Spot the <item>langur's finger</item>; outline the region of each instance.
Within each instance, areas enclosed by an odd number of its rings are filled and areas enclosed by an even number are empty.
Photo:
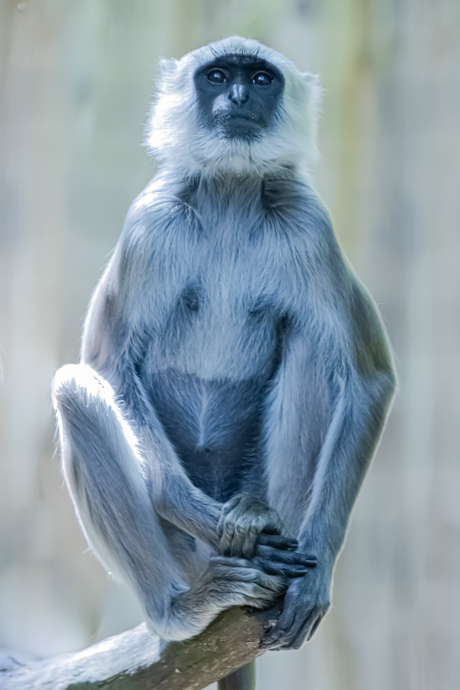
[[[297,564],[301,564],[307,567],[315,567],[317,560],[315,556],[310,555],[297,551],[288,551],[262,545],[257,545],[256,555],[272,560],[277,560],[284,563]]]
[[[303,565],[308,568],[316,568],[318,561],[316,557],[312,555],[304,554],[300,553],[296,553],[297,559],[296,557],[296,562]]]
[[[231,523],[227,523],[224,525],[223,532],[221,538],[221,547],[225,556],[233,556],[232,545],[235,535],[235,526]]]
[[[256,528],[250,528],[246,533],[242,542],[241,547],[241,552],[244,558],[250,559],[254,556],[255,552],[256,545],[256,541],[258,534]]]
[[[266,560],[275,561],[288,564],[295,564],[304,566],[308,568],[314,568],[317,564],[317,560],[315,556],[295,551],[284,551],[271,547],[257,544],[256,548],[255,555]]]
[[[257,544],[270,546],[282,550],[296,550],[298,546],[298,542],[296,539],[279,535],[262,532],[259,536],[257,540]]]
[[[260,565],[268,574],[277,575],[282,575],[289,578],[294,578],[303,577],[307,573],[307,569],[305,567],[298,565],[285,564],[278,562],[270,561],[265,562],[261,562]]]
[[[263,528],[262,532],[267,534],[274,535],[272,534],[280,535],[283,529],[283,525],[277,514],[273,515],[272,514]]]

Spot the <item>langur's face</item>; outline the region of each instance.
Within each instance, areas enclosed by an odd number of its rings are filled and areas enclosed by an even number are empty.
[[[200,112],[207,127],[216,129],[229,139],[238,138],[250,141],[264,132],[271,124],[282,95],[284,87],[284,79],[280,71],[271,63],[251,56],[229,55],[219,58],[199,68],[194,75],[194,80]]]

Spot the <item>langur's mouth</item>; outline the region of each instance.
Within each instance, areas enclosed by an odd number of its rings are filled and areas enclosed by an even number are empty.
[[[264,126],[260,121],[260,119],[255,117],[250,113],[236,112],[230,112],[223,115],[218,118],[218,124],[225,134],[225,137],[230,139],[237,138],[249,140],[256,138],[260,133]]]
[[[244,112],[229,112],[222,115],[218,118],[222,123],[228,122],[232,123],[236,121],[243,121],[256,126],[263,126],[259,119],[254,116],[253,114]]]

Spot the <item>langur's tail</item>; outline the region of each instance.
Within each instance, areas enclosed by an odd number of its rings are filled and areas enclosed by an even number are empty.
[[[256,675],[255,660],[254,660],[222,679],[218,681],[218,690],[255,690]]]

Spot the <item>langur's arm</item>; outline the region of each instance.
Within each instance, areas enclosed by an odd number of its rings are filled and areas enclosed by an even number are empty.
[[[146,294],[153,291],[151,285],[146,284],[145,268],[136,264],[137,255],[129,241],[122,238],[93,296],[85,325],[82,344],[82,361],[90,365],[110,382],[141,443],[141,454],[145,462],[143,467],[153,504],[160,515],[180,528],[214,546],[218,543],[217,525],[220,518],[221,504],[206,495],[192,484],[185,472],[144,389],[136,370],[137,362],[142,361],[145,336],[139,326],[145,318],[155,325],[163,318],[161,304],[155,309],[155,303],[146,301]],[[152,310],[147,314],[142,314],[142,309]]]
[[[273,649],[298,649],[307,638],[311,638],[329,607],[331,579],[335,561],[343,543],[351,511],[380,435],[394,390],[395,380],[385,336],[373,304],[359,285],[350,276],[351,284],[345,286],[334,308],[324,306],[315,313],[319,321],[309,324],[308,333],[299,329],[289,343],[273,394],[268,417],[267,452],[267,471],[269,479],[269,499],[298,539],[299,549],[317,558],[317,567],[308,576],[291,584],[285,598],[283,612],[265,640],[266,646]]]
[[[287,347],[272,396],[267,422],[267,466],[270,502],[294,529],[300,548],[317,556],[319,564],[326,563],[330,572],[343,542],[349,517],[382,430],[395,385],[395,379],[386,338],[374,305],[356,279],[346,271],[344,275],[347,281],[341,294],[319,307],[310,322],[298,323]]]
[[[320,451],[307,510],[299,532],[300,544],[322,544],[329,558],[334,562],[343,543],[350,514],[380,436],[395,388],[395,378],[388,346],[376,309],[362,287],[350,275],[350,285],[342,304],[343,312],[337,314],[338,323],[343,322],[343,334],[350,333],[350,352],[344,351],[339,361],[331,362],[333,411],[329,426]]]

